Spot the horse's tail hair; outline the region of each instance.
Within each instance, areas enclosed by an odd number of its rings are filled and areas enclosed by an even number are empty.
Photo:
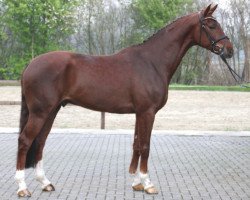
[[[24,94],[22,92],[21,106],[20,123],[20,128],[19,133],[20,135],[23,131],[28,121],[29,113],[28,107],[26,101]],[[36,160],[35,159],[37,144],[36,140],[35,138],[27,153],[26,161],[25,166],[25,168],[35,167]]]
[[[37,162],[36,161],[36,155],[38,143],[37,145],[37,139],[35,138],[32,143],[32,144],[27,153],[26,159],[25,168],[35,167]]]
[[[27,106],[24,94],[22,94],[21,105],[20,121],[20,125],[19,129],[20,127],[19,133],[21,134],[28,120],[29,115],[29,111]]]

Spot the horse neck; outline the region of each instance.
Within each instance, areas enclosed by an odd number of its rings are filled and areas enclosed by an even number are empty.
[[[142,45],[142,48],[144,48],[145,59],[152,63],[157,69],[162,76],[161,78],[167,82],[168,84],[173,75],[181,61],[183,57],[187,51],[193,44],[192,34],[193,26],[191,22],[192,20],[188,19],[187,17],[179,19],[161,30],[151,38]]]

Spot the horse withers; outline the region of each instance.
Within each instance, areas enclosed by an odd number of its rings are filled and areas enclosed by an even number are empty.
[[[26,184],[24,170],[30,167],[35,167],[36,178],[42,185],[43,191],[53,191],[54,187],[46,176],[43,167],[43,148],[55,118],[61,106],[69,103],[98,111],[114,113],[135,113],[136,117],[132,159],[129,170],[134,178],[132,185],[134,190],[142,190],[153,195],[158,192],[149,177],[147,164],[150,150],[150,138],[156,113],[166,104],[168,97],[168,85],[182,58],[190,47],[197,45],[228,58],[233,56],[233,46],[225,35],[219,23],[212,15],[217,6],[210,5],[201,11],[179,18],[159,31],[141,44],[126,48],[115,54],[107,56],[95,56],[59,51],[46,53],[33,59],[23,73],[21,81],[22,91],[22,96],[20,126],[20,132],[18,143],[17,161],[15,178],[19,187],[17,193],[19,197],[31,196]],[[139,164],[139,172],[136,171]]]

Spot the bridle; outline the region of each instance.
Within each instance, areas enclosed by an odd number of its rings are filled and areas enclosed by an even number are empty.
[[[201,44],[202,31],[204,31],[208,38],[211,44],[212,49],[211,51],[216,54],[219,55],[228,68],[235,81],[243,87],[248,88],[250,88],[250,87],[242,84],[243,82],[248,83],[250,82],[245,81],[242,76],[238,75],[235,71],[229,64],[226,59],[224,55],[224,46],[221,47],[218,43],[219,42],[225,39],[229,40],[229,38],[225,35],[222,36],[217,39],[216,39],[207,31],[206,26],[204,22],[207,20],[214,20],[216,23],[217,21],[215,18],[211,17],[205,17],[201,15],[203,14],[199,14],[200,28],[200,39],[199,43]]]
[[[199,13],[200,29],[200,45],[201,43],[202,30],[203,31],[205,32],[211,44],[212,48],[212,50],[210,50],[216,54],[221,55],[223,52],[224,46],[222,47],[218,45],[218,41],[219,42],[225,39],[229,40],[229,38],[225,35],[222,36],[217,39],[216,39],[207,31],[205,23],[204,23],[205,21],[211,19],[209,20],[214,20],[216,23],[217,21],[215,18],[211,17],[205,17],[200,14]]]

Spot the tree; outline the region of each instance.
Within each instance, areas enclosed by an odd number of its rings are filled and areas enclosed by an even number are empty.
[[[236,28],[238,29],[237,34],[241,45],[238,48],[238,50],[243,50],[244,54],[244,64],[243,68],[241,75],[242,73],[243,78],[247,80],[248,82],[250,79],[250,28],[249,30],[250,22],[249,16],[250,14],[249,10],[250,8],[250,2],[245,0],[232,0],[230,1],[231,11],[233,16],[238,22],[235,27]],[[239,65],[238,67],[238,73],[240,73],[241,72],[240,67]],[[242,51],[238,51],[238,59],[240,56],[240,52]]]
[[[75,1],[61,0],[43,0],[39,1],[31,0],[2,0],[2,3],[5,8],[4,15],[4,22],[12,36],[12,42],[15,43],[12,55],[8,58],[8,62],[5,71],[13,78],[18,78],[24,67],[28,64],[29,60],[42,53],[52,50],[67,48],[67,45],[64,40],[73,32],[73,19],[71,13],[73,10]]]
[[[84,53],[93,54],[104,55],[111,54],[124,47],[133,44],[130,36],[132,33],[132,23],[129,5],[124,3],[123,1],[101,0],[87,0],[84,2],[80,3],[76,11],[76,32],[72,38],[73,45],[76,50]]]
[[[169,22],[177,17],[183,15],[186,11],[185,7],[186,8],[188,3],[192,2],[192,0],[153,0],[155,1],[149,0],[132,0],[133,20],[134,18],[135,24],[135,29],[137,29],[142,35],[142,37],[148,36],[157,30],[163,27]]]

